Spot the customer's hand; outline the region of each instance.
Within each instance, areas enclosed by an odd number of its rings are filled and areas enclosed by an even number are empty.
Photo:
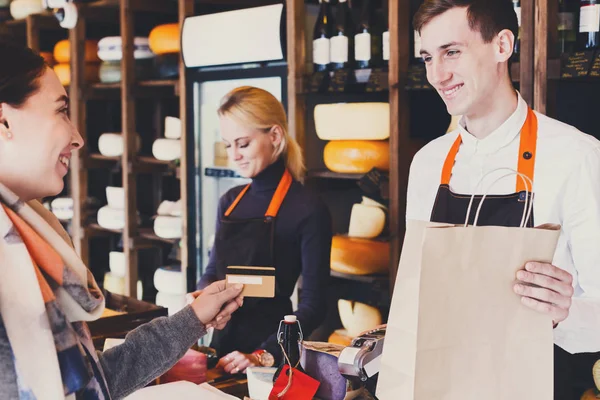
[[[217,329],[222,329],[231,318],[231,314],[239,308],[243,303],[243,299],[240,294],[244,286],[240,284],[227,287],[224,280],[215,282],[201,291],[193,301],[191,305],[200,321],[208,328],[213,327]]]
[[[567,318],[571,304],[574,291],[572,286],[573,278],[571,274],[566,271],[548,263],[528,262],[523,270],[517,271],[517,279],[523,282],[515,284],[514,291],[521,296],[521,300],[523,304],[537,311],[548,315],[552,318],[554,326]]]
[[[245,373],[248,367],[256,366],[260,365],[258,358],[255,355],[242,353],[238,351],[235,351],[223,357],[219,361],[216,366],[217,368],[221,368],[227,373],[233,374],[240,373]]]

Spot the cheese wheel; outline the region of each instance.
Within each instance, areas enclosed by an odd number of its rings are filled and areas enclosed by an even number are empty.
[[[361,334],[362,332],[370,330],[382,324],[382,318],[381,313],[377,308],[361,303],[340,299],[338,302],[338,308],[342,324],[350,337],[355,337]]]
[[[97,54],[101,61],[120,61],[122,58],[122,39],[120,36],[104,37],[98,43],[98,50]],[[134,37],[133,53],[134,59],[138,60],[141,59],[150,59],[154,57],[154,53],[150,50],[148,38],[144,37]]]
[[[70,85],[71,74],[70,71],[70,64],[66,63],[60,63],[53,66],[53,70],[57,75],[62,85],[66,86]],[[97,82],[98,80],[99,64],[87,63],[86,62],[84,70],[85,77],[84,78],[86,82]]]
[[[327,168],[334,172],[343,173],[368,173],[372,168],[377,168],[381,170],[388,171],[390,162],[389,157],[389,141],[369,141],[349,140],[347,141],[331,141],[324,147],[324,161]]]
[[[185,295],[184,277],[181,271],[181,267],[177,265],[167,266],[157,268],[152,279],[155,287],[158,291],[166,294],[179,295]]]
[[[107,186],[105,190],[107,199],[108,206],[113,209],[117,209],[121,210],[125,209],[125,195],[124,188],[120,187],[115,187]]]
[[[40,52],[39,55],[44,58],[44,60],[48,66],[52,67],[55,63],[53,55],[51,52]]]
[[[126,269],[125,252],[111,251],[109,254],[109,267],[112,274],[116,276],[124,277],[126,274]]]
[[[169,116],[165,117],[165,130],[164,134],[165,138],[170,139],[181,139],[181,133],[182,127],[180,118]]]
[[[362,204],[354,204],[352,208],[348,233],[348,235],[352,237],[372,239],[380,235],[384,231],[386,217],[385,216],[385,212],[379,207],[375,207]]]
[[[55,198],[51,203],[51,209],[53,214],[60,220],[69,220],[73,218],[73,198]]]
[[[125,213],[123,209],[114,209],[108,206],[104,206],[99,209],[97,215],[97,221],[100,226],[106,229],[110,229],[115,230],[123,229],[125,224]]]
[[[69,63],[71,55],[70,54],[70,40],[60,40],[54,47],[54,59],[59,63]],[[98,41],[92,40],[85,40],[85,49],[84,62],[95,63],[101,62],[97,55],[98,47]]]
[[[337,344],[346,347],[350,346],[353,338],[349,336],[347,331],[344,329],[338,329],[331,334],[328,339],[328,343]]]
[[[13,0],[10,5],[10,12],[13,18],[16,20],[25,18],[30,15],[40,13],[44,11],[43,3],[42,0]]]
[[[160,215],[155,218],[154,224],[154,231],[156,235],[162,238],[167,239],[177,239],[181,238],[183,229],[182,226],[182,221],[181,217],[177,216],[168,216]]]
[[[180,140],[172,139],[158,139],[153,143],[152,152],[156,159],[166,161],[172,161],[180,158],[181,154],[181,144]]]
[[[180,29],[178,23],[170,23],[157,26],[149,33],[149,46],[153,53],[158,54],[176,53],[180,51]]]
[[[600,360],[596,361],[592,369],[593,378],[597,389],[598,390],[600,391]]]
[[[335,235],[332,240],[331,259],[331,269],[337,272],[355,275],[363,275],[384,273],[389,270],[390,258],[390,249],[389,242],[371,240],[356,238],[352,238],[345,236]]]
[[[122,135],[119,133],[104,133],[100,135],[98,142],[98,147],[99,151],[102,155],[110,157],[121,156],[123,153],[123,147],[124,145]],[[136,134],[136,152],[140,150],[141,144],[141,140],[139,134]]]
[[[381,140],[388,139],[390,135],[390,118],[389,103],[379,102],[368,102],[366,103],[354,103],[320,104],[315,107],[314,112],[314,116],[316,132],[318,137],[323,140]]]
[[[157,211],[157,215],[168,216],[181,217],[181,200],[177,200],[176,202],[165,200],[159,205]]]
[[[366,206],[377,207],[378,207],[384,210],[387,210],[387,207],[365,196],[362,197],[362,203],[360,203]]]
[[[156,296],[155,304],[164,307],[168,309],[168,315],[170,316],[176,313],[186,306],[185,294],[170,294],[159,291]]]
[[[121,295],[125,295],[125,277],[115,275],[111,272],[107,272],[104,277],[103,288],[109,292]],[[143,295],[143,287],[142,282],[138,280],[137,285],[137,299],[142,301]]]

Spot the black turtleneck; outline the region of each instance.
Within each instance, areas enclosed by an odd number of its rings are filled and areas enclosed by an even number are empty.
[[[326,295],[330,272],[330,257],[332,234],[331,218],[328,208],[316,195],[294,180],[281,206],[275,224],[275,266],[278,271],[278,284],[282,296],[289,298],[292,294],[298,278],[302,274],[302,287],[298,309],[294,312],[301,324],[305,337],[320,325],[326,315]],[[285,163],[280,159],[268,167],[253,179],[249,189],[230,215],[231,219],[261,218],[265,214],[274,193],[285,170]],[[244,186],[237,186],[220,197],[216,230],[220,229],[220,221],[225,211],[233,202]],[[214,251],[211,251],[211,257],[205,271],[197,287],[202,288],[216,280]],[[276,340],[276,331],[271,336],[263,338],[257,349],[265,349],[275,356],[281,352]],[[280,270],[286,271],[283,275],[279,275]]]

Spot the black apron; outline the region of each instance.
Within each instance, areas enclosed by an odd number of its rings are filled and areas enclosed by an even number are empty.
[[[570,354],[555,345],[554,350],[554,369],[555,380],[554,384],[555,400],[579,400],[582,393],[586,390],[593,387],[592,367],[595,361],[600,359],[600,353],[594,354]],[[460,194],[453,193],[450,189],[449,185],[455,158],[462,141],[460,134],[450,150],[445,161],[442,172],[441,183],[438,190],[431,217],[432,222],[463,224],[467,221],[472,225],[479,204],[482,198],[481,194],[475,197],[468,220],[466,215],[472,195]],[[525,183],[517,176],[516,193],[505,195],[487,195],[484,204],[481,209],[477,223],[478,226],[498,226],[517,227],[521,226],[526,197],[531,201],[532,195],[526,189]],[[519,158],[517,171],[527,176],[533,183],[537,136],[537,118],[530,108],[527,117],[520,134],[520,141]],[[533,211],[526,222],[526,226],[533,227]]]
[[[220,229],[216,234],[214,249],[216,261],[217,280],[224,280],[229,266],[249,266],[276,267],[274,241],[276,219],[280,207],[292,183],[292,177],[288,170],[285,170],[264,217],[247,219],[233,219],[229,217],[232,212],[249,188],[250,184],[243,189],[221,219]],[[222,331],[215,330],[211,344],[221,358],[235,350],[245,353],[251,353],[255,350],[271,335],[276,333],[280,322],[285,315],[293,312],[290,298],[280,296],[277,283],[277,277],[281,272],[276,269],[275,276],[276,285],[274,298],[245,298],[243,306],[235,312],[226,327]]]

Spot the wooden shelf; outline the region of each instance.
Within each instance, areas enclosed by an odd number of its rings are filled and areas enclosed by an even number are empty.
[[[354,180],[358,180],[362,178],[365,174],[361,174],[339,173],[327,170],[309,170],[306,175],[310,178],[322,178],[337,179]]]
[[[93,153],[95,154],[89,154],[85,163],[86,168],[95,169],[115,168],[117,169],[121,167],[121,157],[116,156],[110,157],[112,156],[105,156],[101,154]]]
[[[175,161],[167,161],[159,160],[153,157],[145,156],[138,156],[136,166],[133,170],[137,173],[155,173],[168,174],[173,175],[178,178],[180,177],[180,168]]]
[[[173,245],[177,244],[180,240],[181,239],[167,239],[157,236],[152,228],[140,228],[139,231],[139,236],[144,239],[150,240],[155,242],[159,242],[167,244]]]
[[[372,284],[377,283],[386,283],[390,280],[388,275],[355,275],[342,273],[335,271],[331,270],[330,276],[335,278],[349,280],[366,283]]]
[[[177,3],[170,1],[162,1],[134,0],[130,0],[131,11],[148,12],[174,16],[177,15]],[[118,9],[120,6],[121,0],[101,0],[90,3],[87,8],[91,10],[104,9]]]
[[[42,12],[44,13],[32,14],[28,16],[28,17],[16,20],[9,20],[2,23],[10,28],[11,27],[25,28],[28,23],[32,23],[36,25],[37,28],[47,30],[57,30],[64,29],[60,25],[58,21],[51,12]]]
[[[139,98],[175,97],[179,96],[179,80],[167,79],[165,80],[144,80],[137,82],[133,89],[133,96]],[[118,98],[121,92],[122,84],[121,82],[112,82],[108,83],[98,82],[90,84],[86,92],[87,98],[94,98],[113,97]]]
[[[87,225],[85,229],[91,234],[91,236],[101,235],[112,234],[122,234],[123,230],[108,229],[103,227],[96,223],[92,223],[92,224]]]

